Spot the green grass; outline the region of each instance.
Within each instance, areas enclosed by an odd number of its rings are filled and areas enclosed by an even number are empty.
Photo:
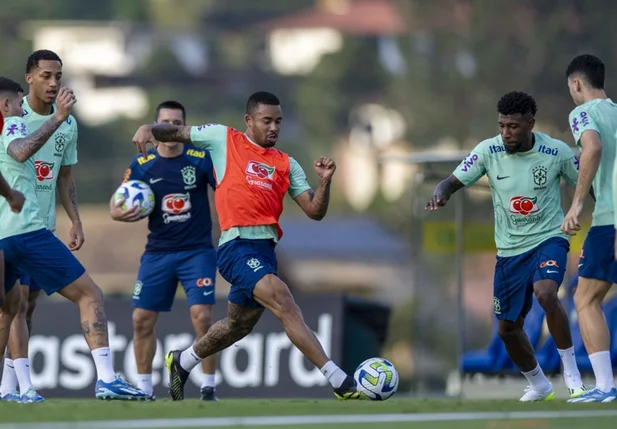
[[[480,401],[395,399],[384,402],[320,400],[287,399],[257,400],[246,399],[226,400],[216,403],[206,403],[196,400],[175,402],[165,399],[146,403],[124,402],[104,402],[93,400],[73,400],[52,399],[40,404],[22,404],[0,403],[1,423],[106,420],[159,419],[187,418],[316,415],[348,415],[390,413],[506,412],[519,411],[570,411],[593,410],[617,410],[617,403],[607,404],[569,404],[562,400],[546,403],[523,404],[516,401]],[[617,418],[600,417],[596,418],[541,419],[517,420],[442,422],[364,423],[274,426],[278,429],[297,428],[339,429],[343,428],[368,429],[385,426],[394,429],[410,428],[435,429],[445,429],[455,425],[457,429],[537,429],[561,429],[587,427],[598,429],[615,428]]]

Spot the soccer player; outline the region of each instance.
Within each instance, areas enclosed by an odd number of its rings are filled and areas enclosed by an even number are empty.
[[[617,391],[615,387],[610,354],[610,336],[608,327],[600,306],[612,285],[617,281],[617,263],[614,258],[615,252],[615,213],[613,195],[613,172],[616,154],[617,134],[617,106],[604,92],[605,68],[601,59],[591,55],[580,55],[573,59],[567,68],[566,75],[571,97],[577,106],[570,114],[569,121],[574,140],[581,148],[579,177],[571,207],[563,222],[562,231],[574,235],[580,228],[579,217],[582,211],[586,195],[592,186],[596,197],[591,226],[583,245],[579,263],[579,282],[574,298],[581,332],[592,366],[596,380],[595,389],[569,402],[609,402],[617,400]]]
[[[75,303],[79,307],[82,332],[92,353],[98,376],[95,391],[96,397],[102,399],[148,399],[147,395],[117,377],[113,369],[111,352],[109,347],[108,332],[102,292],[68,248],[49,231],[40,216],[40,209],[36,193],[36,180],[35,163],[32,158],[70,116],[70,110],[77,100],[69,88],[59,88],[54,114],[35,131],[28,134],[26,123],[22,117],[23,89],[14,81],[3,79],[0,86],[0,104],[7,119],[0,143],[0,169],[9,183],[25,195],[26,200],[20,214],[12,213],[7,200],[0,200],[0,248],[4,250],[5,264],[5,287],[8,291],[7,295],[19,290],[13,287],[22,272],[27,272],[48,296],[56,292]],[[0,332],[8,331],[13,317],[0,317]],[[4,355],[6,344],[0,336],[0,354]]]
[[[56,186],[63,207],[72,222],[70,233],[69,249],[75,251],[80,249],[84,241],[84,234],[79,214],[75,184],[72,174],[72,165],[77,164],[77,140],[78,132],[76,119],[71,115],[60,126],[43,147],[33,156],[36,174],[36,194],[41,212],[40,216],[46,227],[53,232],[56,228]],[[24,297],[21,302],[20,310],[12,324],[8,352],[5,359],[0,393],[3,399],[14,401],[39,402],[44,399],[35,392],[31,381],[28,354],[28,342],[32,327],[32,318],[40,288],[27,273],[22,273],[20,280]],[[33,130],[37,129],[54,114],[55,109],[54,105],[62,79],[62,61],[56,53],[46,50],[39,50],[31,54],[27,60],[25,77],[29,87],[29,92],[23,102],[24,119],[29,129]],[[17,392],[18,380],[21,392]]]
[[[155,207],[149,218],[148,227],[150,231],[145,252],[142,257],[133,297],[133,312],[134,346],[140,389],[152,396],[152,363],[156,350],[156,337],[154,329],[159,312],[166,312],[171,310],[178,283],[182,284],[187,297],[192,323],[198,339],[205,335],[212,323],[212,307],[215,302],[216,253],[212,242],[212,223],[208,198],[208,186],[214,189],[216,185],[213,174],[213,166],[209,153],[181,143],[162,143],[147,156],[137,155],[124,175],[124,180],[139,180],[148,183],[155,196]],[[157,106],[155,122],[184,126],[186,117],[184,106],[175,101],[166,101]],[[202,362],[204,377],[201,388],[201,400],[216,401],[215,385],[216,355],[211,355]],[[110,205],[111,218],[118,221],[131,222],[139,219],[138,207],[121,210],[122,201],[114,203],[113,196]]]
[[[483,141],[465,158],[450,177],[439,183],[425,208],[432,211],[444,206],[454,192],[466,186],[471,186],[486,174],[491,188],[495,217],[495,239],[498,252],[494,278],[494,311],[499,321],[498,332],[510,357],[531,384],[519,401],[524,402],[554,400],[554,389],[536,360],[532,346],[523,329],[525,317],[531,308],[534,294],[545,311],[550,332],[556,342],[563,365],[563,374],[570,397],[581,396],[585,391],[576,362],[568,320],[557,294],[565,273],[569,248],[568,236],[559,229],[564,218],[560,197],[560,178],[564,178],[571,186],[577,182],[577,161],[572,150],[565,143],[533,130],[537,108],[535,100],[528,94],[521,92],[511,92],[504,95],[497,104],[500,135]]]
[[[246,134],[224,125],[211,124],[194,127],[167,124],[145,125],[138,130],[133,140],[141,152],[145,154],[147,143],[176,141],[191,144],[210,151],[217,183],[215,201],[222,233],[218,250],[218,266],[220,274],[231,284],[228,307],[228,317],[215,323],[195,345],[184,351],[170,351],[166,356],[166,364],[170,373],[170,392],[173,400],[183,400],[184,386],[192,369],[204,359],[230,346],[250,333],[266,308],[280,319],[290,340],[328,378],[338,399],[360,399],[363,395],[357,391],[353,379],[331,361],[311,329],[307,325],[287,286],[277,275],[277,261],[274,248],[283,234],[279,224],[285,193],[289,194],[311,219],[320,220],[326,215],[330,194],[330,185],[336,166],[333,160],[323,157],[314,162],[314,168],[320,179],[320,185],[314,192],[306,181],[306,176],[297,162],[285,153],[274,148],[281,128],[282,112],[279,100],[275,95],[267,92],[257,92],[249,97],[244,118],[247,127]]]

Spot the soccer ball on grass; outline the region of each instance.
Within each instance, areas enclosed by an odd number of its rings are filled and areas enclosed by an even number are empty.
[[[367,399],[380,401],[386,400],[395,394],[397,390],[399,382],[399,375],[392,363],[385,359],[381,358],[370,358],[361,363],[356,370],[354,374],[354,378],[358,391],[364,393]]]

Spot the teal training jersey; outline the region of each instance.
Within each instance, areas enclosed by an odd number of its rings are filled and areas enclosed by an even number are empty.
[[[613,175],[616,153],[617,131],[617,105],[610,99],[594,99],[575,108],[569,116],[569,123],[576,144],[580,146],[580,140],[585,131],[594,131],[598,133],[602,147],[601,161],[597,172],[592,184],[596,200],[595,207],[592,218],[592,226],[614,225]]]
[[[207,124],[192,127],[190,135],[192,143],[198,147],[210,151],[216,178],[218,185],[222,181],[226,170],[227,150],[227,135],[228,127],[220,124]],[[276,242],[278,239],[278,235],[276,227],[272,225],[260,225],[262,226],[240,227],[234,227],[228,230],[222,232],[219,242],[219,246],[238,237],[248,239],[271,239]],[[305,173],[297,161],[289,156],[290,167],[289,178],[290,182],[288,193],[293,199],[310,189]]]
[[[56,226],[56,186],[61,166],[69,166],[77,163],[77,139],[78,135],[77,122],[73,116],[69,116],[60,126],[45,144],[32,158],[35,164],[36,182],[36,193],[40,208],[40,215],[48,229],[53,230]],[[23,100],[24,119],[30,133],[41,127],[52,115],[42,116],[33,111],[28,103],[26,95]]]
[[[20,117],[5,118],[4,127],[0,140],[0,171],[10,186],[24,194],[26,200],[20,214],[12,212],[6,199],[0,197],[0,239],[22,234],[46,228],[39,215],[39,206],[36,195],[35,165],[32,157],[21,164],[9,156],[7,149],[13,140],[28,136],[26,122]]]
[[[495,215],[495,241],[499,256],[507,257],[521,254],[534,248],[551,237],[568,237],[560,231],[564,217],[560,195],[560,178],[563,177],[570,184],[575,186],[578,175],[578,161],[570,147],[563,142],[556,140],[545,134],[534,132],[535,143],[532,149],[524,153],[507,154],[500,135],[479,143],[452,173],[466,186],[471,186],[486,174],[490,185]]]

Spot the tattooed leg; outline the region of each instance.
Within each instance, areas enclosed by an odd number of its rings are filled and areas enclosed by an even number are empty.
[[[87,273],[65,288],[59,291],[61,295],[78,305],[80,313],[82,332],[90,349],[92,350],[104,347],[108,347],[109,343],[108,338],[107,320],[104,308],[103,296],[102,292]]]
[[[220,351],[228,347],[248,335],[259,320],[265,308],[259,308],[243,307],[230,302],[228,305],[228,317],[217,322],[211,326],[206,335],[199,340],[194,346],[193,349],[196,355],[203,359]]]

